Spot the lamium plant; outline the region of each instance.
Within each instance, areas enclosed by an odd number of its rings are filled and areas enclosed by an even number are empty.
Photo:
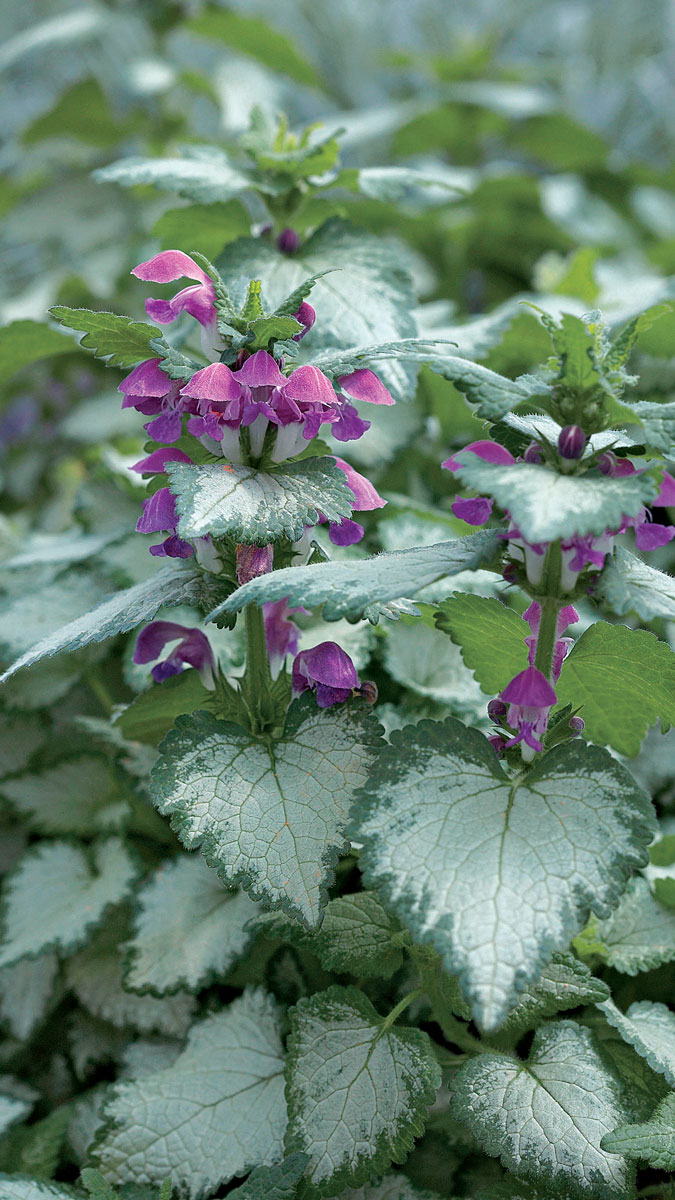
[[[413,288],[395,244],[359,232],[335,213],[311,233],[300,213],[331,188],[358,186],[357,173],[339,174],[336,139],[268,130],[257,115],[238,166],[217,151],[119,163],[98,173],[109,182],[157,184],[203,206],[219,202],[218,179],[236,167],[266,218],[210,262],[199,250],[163,249],[130,270],[150,321],[58,305],[51,314],[112,368],[132,438],[110,461],[127,478],[111,493],[103,477],[98,528],[29,545],[6,565],[15,580],[0,625],[22,629],[22,588],[42,589],[45,636],[16,638],[19,652],[3,677],[12,709],[3,792],[16,844],[5,881],[0,973],[1,1012],[12,1031],[2,1096],[8,1130],[0,1143],[2,1200],[157,1198],[431,1200],[438,1195],[479,1200],[619,1200],[673,1194],[666,1172],[675,1168],[675,1024],[664,983],[675,956],[675,838],[656,819],[666,732],[675,719],[675,581],[665,568],[675,534],[675,403],[641,399],[628,365],[641,337],[672,310],[661,303],[618,323],[596,312],[524,310],[552,342],[548,360],[513,380],[415,325]],[[426,454],[424,473],[387,479],[380,450],[412,405],[420,364],[442,392],[458,432],[442,447],[438,421],[394,439],[402,456]],[[44,728],[24,696],[43,688],[68,709],[63,679],[80,673],[78,688],[101,707],[69,712],[64,754],[44,753]],[[416,535],[373,555],[378,522],[402,530],[384,508],[406,511]],[[36,1029],[38,1049],[22,1085],[12,1077]],[[35,1072],[48,1080],[33,1123],[18,1125],[36,1101]],[[436,684],[423,683],[420,662],[427,655]]]

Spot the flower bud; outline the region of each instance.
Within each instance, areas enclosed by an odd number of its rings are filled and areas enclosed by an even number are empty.
[[[293,254],[298,248],[300,239],[298,234],[294,229],[287,227],[282,230],[277,239],[277,247],[282,253],[289,254]]]
[[[559,434],[558,443],[558,450],[562,458],[569,460],[576,460],[582,457],[586,444],[587,439],[583,430],[577,425],[571,425],[563,428]]]
[[[518,582],[519,574],[516,564],[512,562],[507,562],[502,571],[502,577],[505,582],[509,584],[514,584]]]
[[[507,705],[500,698],[495,698],[488,703],[487,710],[489,718],[493,721],[498,722],[506,715],[507,709]]]
[[[363,698],[365,702],[372,705],[376,703],[378,696],[378,689],[375,682],[367,680],[363,682],[357,690],[357,693]]]
[[[617,461],[617,456],[610,450],[606,450],[597,458],[597,467],[603,475],[612,476],[616,475]]]
[[[493,735],[487,739],[499,758],[503,757],[505,744],[503,739],[498,735]]]
[[[581,717],[577,716],[570,717],[569,728],[576,734],[577,734],[583,731],[585,727],[585,722]]]
[[[541,446],[534,441],[529,444],[524,453],[523,458],[525,462],[529,463],[540,464],[543,460],[543,455]]]
[[[273,549],[271,545],[261,546],[239,544],[236,548],[236,574],[239,585],[243,585],[253,579],[272,571],[273,567]]]

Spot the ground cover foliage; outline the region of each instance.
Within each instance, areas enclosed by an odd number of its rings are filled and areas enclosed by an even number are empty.
[[[290,3],[284,23],[273,3],[42,5],[5,14],[0,85],[9,136],[4,150],[0,375],[0,750],[0,1200],[321,1200],[629,1200],[675,1196],[675,783],[675,211],[666,5],[640,13],[589,5],[493,6],[485,0],[463,15],[427,0],[375,16],[364,6]]]

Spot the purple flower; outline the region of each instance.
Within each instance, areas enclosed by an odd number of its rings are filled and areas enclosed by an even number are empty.
[[[347,375],[338,377],[338,384],[342,390],[354,399],[378,405],[392,406],[395,401],[385,386],[374,372],[366,368],[361,368]]]
[[[296,320],[303,326],[303,329],[297,332],[292,339],[295,342],[300,342],[315,323],[316,319],[316,313],[313,307],[308,303],[303,301],[297,311],[293,315]]]
[[[262,546],[241,544],[236,546],[236,576],[240,586],[253,579],[272,571],[273,567],[273,545]]]
[[[487,440],[480,440],[470,444],[463,449],[463,453],[470,451],[483,460],[491,463],[503,465],[512,465],[516,461],[509,451],[498,443]],[[442,467],[453,472],[461,468],[462,464],[453,457],[442,462]]]
[[[587,441],[586,435],[579,425],[571,425],[563,428],[560,432],[558,439],[558,450],[562,458],[570,461],[582,458]]]
[[[139,474],[165,474],[166,462],[176,462],[191,463],[192,461],[187,454],[175,447],[163,447],[154,451],[148,456],[133,465],[130,469]]]
[[[263,605],[264,622],[266,643],[272,676],[276,679],[288,654],[296,654],[298,648],[300,633],[299,628],[288,618],[297,613],[304,613],[308,611],[302,607],[288,608],[287,597],[277,602],[269,602]]]
[[[215,660],[208,639],[199,629],[187,627],[176,623],[161,620],[152,622],[143,629],[138,637],[133,657],[134,664],[146,664],[158,658],[167,643],[178,640],[178,644],[164,661],[156,665],[151,672],[153,678],[158,684],[173,675],[180,674],[186,665],[197,669],[205,688],[215,690],[214,672]]]
[[[556,638],[553,657],[551,674],[555,683],[559,678],[563,662],[573,643],[573,639],[561,637],[568,625],[578,622],[579,618],[578,614],[573,606],[569,605],[560,609],[557,619]],[[541,618],[541,606],[537,601],[533,601],[523,615],[523,619],[529,624],[532,631],[531,635],[524,639],[528,648],[528,661],[530,666],[534,666]]]
[[[280,462],[300,452],[306,443],[317,435],[322,424],[332,424],[335,435],[342,441],[361,436],[368,426],[342,396],[337,396],[328,378],[315,366],[306,364],[299,367],[288,377],[283,375],[276,360],[264,350],[259,350],[234,371],[222,363],[215,363],[197,372],[182,390],[181,396],[194,405],[195,416],[188,421],[188,429],[194,436],[208,439],[209,449],[219,449],[231,461],[240,462],[239,429],[248,428],[250,451],[254,458],[260,457],[269,426],[276,427],[276,434],[270,457],[275,462]],[[357,381],[355,387],[374,403],[390,403],[392,399],[382,400],[381,391],[390,396],[371,371],[361,371],[347,377],[368,376]],[[304,304],[298,313],[309,324],[313,318],[312,307]]]
[[[178,250],[167,250],[159,253],[149,260],[138,265],[131,273],[140,279],[164,284],[184,277],[198,281],[195,285],[186,288],[179,292],[169,301],[161,299],[148,299],[145,306],[148,316],[160,324],[172,323],[185,310],[203,326],[215,326],[217,319],[213,282],[203,269],[188,255]]]
[[[354,690],[360,686],[358,675],[351,659],[341,647],[333,642],[324,642],[310,650],[301,652],[294,660],[292,674],[293,695],[297,696],[308,690],[316,690],[317,705],[321,708],[326,708],[349,698]]]
[[[181,434],[181,416],[186,407],[186,403],[180,396],[180,384],[171,380],[159,367],[160,359],[151,359],[141,363],[123,380],[118,389],[124,396],[122,408],[133,407],[145,415],[154,416],[154,420],[143,426],[154,440],[169,443],[177,441]]]
[[[471,499],[457,498],[451,506],[452,511],[456,517],[473,526],[480,526],[486,523],[492,513],[493,502],[490,498],[476,497]]]
[[[300,240],[298,233],[292,227],[286,227],[280,233],[277,238],[277,246],[281,253],[287,254],[291,254],[295,252],[299,246]]]
[[[558,700],[555,691],[544,675],[535,666],[530,666],[513,678],[501,694],[501,699],[509,705],[507,721],[511,729],[517,730],[517,734],[506,743],[506,748],[512,747],[523,741],[531,750],[541,751],[543,747],[538,735],[542,735],[546,728],[551,707]]]
[[[387,502],[383,500],[370,481],[343,460],[336,456],[335,463],[345,474],[347,483],[354,496],[354,511],[371,511],[385,506]],[[362,539],[364,532],[363,526],[348,518],[344,518],[337,522],[329,522],[329,538],[333,544],[343,546],[355,544]]]
[[[543,455],[541,446],[534,441],[529,443],[523,455],[523,460],[528,463],[539,464],[543,462]]]
[[[194,549],[190,544],[177,536],[176,531],[178,520],[174,497],[169,488],[165,486],[143,501],[143,512],[136,525],[136,531],[143,533],[168,532],[169,536],[160,544],[150,547],[150,553],[157,557],[173,557],[186,558],[194,555]]]

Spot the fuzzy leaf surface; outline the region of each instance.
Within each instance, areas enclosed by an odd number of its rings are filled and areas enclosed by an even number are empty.
[[[106,359],[109,366],[132,367],[139,362],[153,357],[152,340],[161,336],[161,332],[157,327],[144,322],[135,322],[129,317],[113,313],[56,306],[49,311],[59,323],[65,327],[86,334],[79,343],[82,348],[92,350],[97,358]]]
[[[8,880],[4,900],[4,930],[0,954],[0,966],[12,964],[27,956],[33,957],[53,946],[69,953],[84,943],[89,933],[103,918],[108,907],[121,901],[128,893],[138,871],[119,838],[110,838],[93,846],[91,864],[84,850],[67,842],[41,842],[33,849],[28,850]]]
[[[646,878],[638,876],[630,882],[615,912],[605,920],[598,921],[595,930],[603,956],[611,967],[620,972],[633,976],[642,971],[647,971],[675,960],[675,912],[659,903],[652,893]]]
[[[567,1020],[550,1024],[536,1033],[527,1064],[502,1055],[482,1054],[462,1065],[451,1084],[452,1106],[456,1118],[466,1124],[488,1154],[500,1158],[507,1170],[568,1196],[598,1200],[633,1197],[634,1170],[623,1156],[600,1149],[602,1138],[620,1122],[624,1113],[620,1084],[601,1057],[591,1032]]]
[[[92,941],[68,961],[66,972],[68,985],[85,1009],[93,1016],[119,1029],[133,1029],[145,1034],[157,1033],[176,1038],[183,1038],[190,1024],[195,1004],[193,997],[185,992],[160,997],[130,993],[123,985],[123,969],[122,948],[118,945],[119,937],[112,920],[105,923],[96,933]],[[96,1035],[94,1046],[100,1041],[100,1035]]]
[[[283,1057],[278,1010],[273,1000],[259,990],[235,999],[228,1008],[193,1025],[186,1046],[172,1066],[129,1083],[117,1083],[105,1111],[108,1122],[97,1144],[97,1161],[105,1178],[114,1183],[160,1184],[169,1174],[177,1186],[193,1200],[209,1195],[234,1176],[243,1175],[253,1167],[273,1164],[281,1159],[286,1116],[283,1091]]]
[[[441,604],[435,615],[436,627],[446,633],[460,647],[463,660],[486,693],[493,694],[501,692],[515,675],[526,668],[528,660],[528,650],[524,640],[531,632],[529,626],[511,609],[496,599],[465,593],[455,593]]]
[[[552,1016],[558,1012],[585,1004],[600,1003],[609,997],[609,988],[604,982],[592,975],[588,967],[569,953],[556,953],[537,981],[529,986],[521,993],[518,1004],[510,1013],[500,1031],[515,1035],[540,1023],[544,1018]]]
[[[255,929],[269,936],[286,938],[292,943],[312,950],[327,970],[338,972],[348,972],[364,979],[375,978],[389,978],[403,963],[402,939],[408,937],[401,929],[399,922],[386,911],[375,894],[369,891],[335,898],[327,903],[321,928],[310,934],[296,922],[281,913],[261,913],[255,921]]]
[[[234,166],[223,151],[214,147],[193,147],[187,151],[183,157],[159,157],[155,158],[129,157],[95,171],[94,176],[100,183],[116,183],[124,187],[131,187],[139,185],[152,185],[160,189],[172,192],[199,203],[207,204],[230,199],[253,186],[253,175]]]
[[[675,1093],[671,1093],[660,1102],[649,1121],[639,1124],[625,1124],[619,1126],[603,1138],[602,1145],[605,1150],[647,1163],[654,1168],[669,1171],[675,1171]]]
[[[160,995],[182,988],[194,991],[211,980],[223,977],[230,965],[244,953],[253,936],[243,928],[256,913],[256,907],[245,894],[227,890],[214,872],[209,869],[201,858],[182,855],[160,868],[139,893],[134,935],[127,944],[128,960],[125,985],[135,991],[149,991]]]
[[[211,621],[223,612],[237,612],[250,603],[261,604],[289,596],[289,604],[302,604],[312,608],[322,607],[325,620],[348,619],[354,621],[365,615],[375,624],[381,614],[390,615],[383,606],[396,599],[413,594],[435,580],[477,567],[495,556],[500,545],[493,531],[481,531],[465,538],[410,550],[385,553],[359,561],[327,562],[309,566],[286,568],[251,581],[240,588],[210,614]]]
[[[111,774],[109,766],[102,758],[84,757],[60,763],[37,774],[29,774],[7,781],[2,785],[1,792],[24,818],[31,829],[47,835],[77,835],[86,837],[93,834],[117,831],[124,822],[128,811],[128,806]]]
[[[26,1040],[44,1015],[53,996],[58,968],[58,959],[53,952],[48,951],[35,958],[26,958],[0,969],[0,1019],[6,1022],[13,1036],[20,1040]]]
[[[607,528],[620,528],[623,515],[634,516],[657,496],[658,486],[653,478],[646,473],[623,477],[609,478],[593,472],[575,476],[561,474],[546,466],[525,462],[503,465],[485,462],[471,451],[462,451],[453,456],[460,464],[455,473],[462,483],[480,493],[494,497],[501,508],[509,510],[513,524],[530,543],[540,543],[575,534],[602,534]]]
[[[333,1195],[344,1187],[360,1185],[394,1161],[402,1162],[423,1129],[428,1106],[433,1102],[441,1077],[426,1033],[393,1025],[388,1029],[368,999],[357,988],[334,988],[301,1000],[293,1011],[286,1069],[286,1093],[289,1115],[286,1143],[288,1151],[302,1151],[308,1155],[307,1180],[313,1195]]]
[[[168,566],[161,569],[149,579],[117,593],[103,601],[90,611],[66,624],[34,645],[11,665],[0,679],[1,684],[17,671],[58,653],[76,650],[93,642],[100,642],[121,633],[129,631],[142,622],[152,620],[159,608],[193,603],[197,600],[200,575],[194,568],[179,568]]]
[[[235,1200],[291,1200],[295,1197],[298,1185],[307,1165],[307,1156],[301,1153],[297,1153],[288,1156],[280,1163],[270,1167],[263,1166],[255,1168],[241,1186],[227,1193]]]
[[[344,349],[414,337],[417,331],[412,311],[414,303],[411,281],[405,266],[405,252],[399,243],[355,228],[339,217],[332,217],[305,241],[292,256],[283,255],[262,239],[240,239],[228,245],[216,263],[229,290],[234,292],[242,277],[260,279],[267,307],[275,310],[299,286],[310,277],[320,275],[312,291],[312,304],[319,318],[309,337],[313,351],[330,348]],[[415,389],[416,367],[400,359],[392,362],[382,362],[378,372],[395,399],[411,399]],[[313,352],[311,360],[321,367],[320,358]]]
[[[612,557],[607,560],[595,593],[596,597],[620,617],[634,611],[643,621],[651,621],[654,617],[675,620],[675,578],[653,567],[634,554],[622,547],[617,546]]]
[[[555,950],[565,950],[591,910],[606,916],[618,902],[630,871],[644,863],[654,820],[651,804],[628,772],[600,748],[568,744],[545,754],[523,779],[508,780],[485,737],[450,718],[442,723],[422,722],[415,728],[392,733],[392,744],[382,749],[367,786],[356,799],[353,836],[365,844],[361,859],[367,886],[377,888],[417,941],[433,943],[450,974],[457,974],[478,1022],[487,1029],[497,1028],[517,1002],[521,989],[537,980]]]
[[[639,401],[630,405],[642,426],[646,443],[661,451],[668,457],[672,457],[672,451],[675,440],[675,401],[661,403],[650,401]]]
[[[311,927],[320,923],[326,888],[338,855],[346,846],[344,833],[352,797],[365,780],[374,757],[379,727],[365,705],[356,702],[320,711],[312,694],[295,701],[289,710],[283,738],[269,747],[236,725],[202,712],[178,719],[176,727],[162,743],[160,760],[153,772],[152,786],[155,803],[161,813],[171,816],[174,829],[187,849],[201,847],[206,860],[229,886],[240,884],[273,907],[283,907]]]
[[[650,632],[599,621],[589,627],[575,644],[564,663],[556,691],[559,703],[578,707],[585,723],[585,736],[592,741],[609,745],[627,756],[637,756],[646,729],[660,718],[664,730],[675,721],[675,656],[666,643],[660,641]]]
[[[62,1183],[54,1183],[44,1179],[32,1179],[28,1177],[22,1176],[0,1174],[0,1184],[3,1200],[76,1200],[81,1199],[82,1193],[69,1185]]]
[[[641,1001],[631,1004],[624,1015],[609,998],[599,1006],[608,1021],[648,1064],[655,1071],[663,1075],[670,1086],[675,1087],[675,1014],[664,1004],[657,1002]]]
[[[331,458],[324,457],[283,464],[266,472],[227,463],[197,466],[184,463],[169,463],[167,469],[180,518],[178,529],[180,536],[190,538],[205,536],[230,536],[246,544],[267,544],[284,536],[296,540],[302,536],[305,526],[315,524],[322,512],[331,522],[351,515],[355,495],[348,486],[344,474]]]

